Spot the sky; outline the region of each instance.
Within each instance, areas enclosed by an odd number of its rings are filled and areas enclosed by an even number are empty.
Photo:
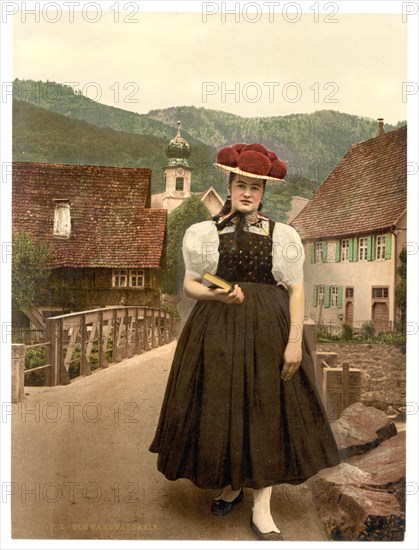
[[[394,124],[407,118],[402,92],[403,82],[407,82],[407,26],[400,13],[346,13],[333,1],[326,13],[302,12],[301,6],[315,5],[288,3],[287,11],[281,11],[283,3],[263,3],[245,2],[236,17],[210,1],[196,13],[168,12],[148,13],[141,2],[135,12],[133,3],[115,2],[113,11],[97,10],[73,11],[63,5],[61,11],[40,11],[37,16],[24,10],[9,16],[13,24],[13,77],[76,83],[74,88],[83,90],[84,95],[104,103],[140,113],[173,106],[191,105],[224,111],[246,117],[286,115],[328,109],[373,118],[383,117],[386,122]],[[196,9],[200,2],[182,3]],[[226,9],[234,3],[225,3]]]

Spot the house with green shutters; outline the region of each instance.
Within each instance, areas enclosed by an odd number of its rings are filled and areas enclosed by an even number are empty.
[[[374,138],[353,145],[320,186],[313,197],[291,224],[301,235],[306,253],[305,276],[306,313],[318,323],[332,323],[337,327],[344,322],[359,328],[364,321],[372,321],[377,332],[393,329],[401,316],[395,301],[395,289],[399,279],[397,269],[401,265],[400,252],[406,246],[407,202],[407,126],[385,134],[381,122]]]

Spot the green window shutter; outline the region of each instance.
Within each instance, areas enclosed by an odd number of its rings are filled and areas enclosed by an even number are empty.
[[[335,258],[335,262],[340,262],[340,241],[336,241]]]
[[[349,261],[352,262],[353,260],[353,239],[349,239]]]
[[[327,242],[323,242],[322,245],[322,261],[323,263],[327,263]]]
[[[367,237],[367,260],[369,261],[373,260],[373,238],[371,235]]]
[[[311,263],[315,263],[315,246],[314,244],[310,244],[310,261]]]
[[[330,307],[330,286],[328,285],[326,286],[324,286],[324,307]]]
[[[353,260],[351,261],[358,261],[358,241],[357,237],[354,237],[353,240]]]
[[[385,258],[386,260],[391,259],[391,253],[392,237],[391,233],[389,233],[385,235]]]
[[[313,307],[316,307],[318,304],[318,285],[314,285],[313,288]]]
[[[337,306],[340,310],[343,306],[343,287],[341,286],[338,287],[337,304]]]

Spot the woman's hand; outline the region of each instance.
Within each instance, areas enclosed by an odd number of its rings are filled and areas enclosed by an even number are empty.
[[[238,304],[242,303],[244,299],[244,295],[242,290],[237,283],[234,286],[234,290],[229,293],[227,290],[222,289],[218,288],[213,290],[215,296],[217,296],[215,299],[224,303],[229,304]]]
[[[240,287],[236,284],[232,292],[228,293],[228,291],[220,288],[214,289],[210,288],[202,283],[200,277],[199,279],[190,275],[185,275],[184,282],[184,293],[186,297],[197,300],[214,300],[221,301],[228,304],[237,304],[242,302],[244,298],[244,295]]]
[[[285,349],[284,356],[284,365],[283,369],[281,373],[281,379],[285,381],[289,381],[298,369],[300,365],[302,358],[302,350],[301,341],[289,341]]]

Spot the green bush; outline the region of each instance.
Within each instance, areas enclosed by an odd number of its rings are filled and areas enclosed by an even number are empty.
[[[406,333],[398,331],[393,332],[383,332],[378,334],[376,338],[377,342],[391,345],[395,345],[405,354],[406,348]]]
[[[177,308],[174,304],[170,303],[159,304],[160,309],[169,313],[172,315],[172,320],[175,321],[180,319],[181,317],[179,312]]]
[[[42,366],[46,364],[46,351],[45,346],[40,346],[38,347],[26,349],[25,356],[25,369],[29,369],[36,368]],[[25,385],[30,386],[41,386],[45,385],[46,374],[49,369],[44,369],[39,371],[38,371],[25,375]]]
[[[343,323],[342,325],[342,329],[341,336],[342,340],[348,342],[352,340],[353,338],[353,326],[347,323]]]
[[[372,322],[370,321],[366,321],[362,323],[361,328],[363,339],[369,341],[374,339],[374,327]]]
[[[318,325],[316,333],[318,342],[332,342],[339,341],[340,339],[340,335],[331,333],[330,329],[328,325]]]

